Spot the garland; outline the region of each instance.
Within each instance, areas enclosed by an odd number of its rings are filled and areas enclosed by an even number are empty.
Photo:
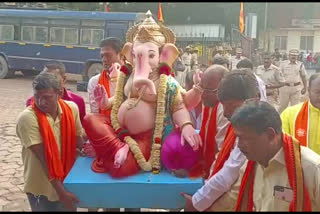
[[[166,94],[167,84],[167,80],[169,75],[174,75],[173,69],[169,67],[166,63],[160,63],[158,71],[160,75],[160,79],[157,96],[157,109],[155,123],[155,127],[152,142],[151,156],[147,162],[136,141],[129,135],[127,130],[122,129],[117,118],[119,108],[123,101],[124,97],[124,88],[126,80],[132,72],[132,67],[130,64],[126,64],[121,67],[119,76],[116,87],[115,94],[115,99],[114,104],[112,108],[111,115],[111,122],[112,126],[118,135],[119,139],[127,143],[137,162],[141,169],[145,171],[151,171],[155,174],[159,174],[161,166],[160,152],[162,141],[162,135],[164,126]]]

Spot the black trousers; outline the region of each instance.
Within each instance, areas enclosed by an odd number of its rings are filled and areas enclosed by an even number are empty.
[[[45,212],[47,211],[52,212],[67,211],[64,207],[63,203],[62,203],[58,201],[49,201],[47,197],[42,195],[38,196],[36,196],[30,193],[27,193],[28,200],[31,207],[32,212],[37,212],[41,211]]]

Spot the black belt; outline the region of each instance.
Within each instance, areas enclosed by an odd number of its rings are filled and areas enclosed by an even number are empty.
[[[291,86],[291,87],[300,85],[301,83],[302,82],[299,82],[295,83],[286,83],[286,86]]]

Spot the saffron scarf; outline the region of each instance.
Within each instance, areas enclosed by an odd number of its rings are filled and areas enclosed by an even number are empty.
[[[299,141],[301,145],[306,146],[308,146],[308,142],[309,124],[309,101],[306,101],[303,105],[301,109],[298,113],[296,117],[294,131],[294,137]]]
[[[303,172],[301,164],[301,157],[300,146],[299,142],[295,141],[291,136],[284,134],[282,137],[283,141],[283,145],[285,160],[289,182],[291,187],[293,190],[293,200],[290,204],[289,211],[291,212],[298,211],[302,211],[309,212],[312,210],[310,198],[306,187],[304,183]],[[248,164],[242,179],[235,211],[253,211],[254,204],[253,200],[254,174],[255,161],[248,161]]]
[[[72,110],[62,99],[59,99],[58,102],[62,110],[61,120],[60,124],[61,132],[61,155],[60,155],[55,137],[51,127],[45,114],[36,106],[34,101],[32,101],[32,107],[37,117],[39,126],[40,135],[41,135],[44,146],[46,161],[49,175],[49,180],[54,179],[58,179],[63,181],[71,169],[76,159],[76,149],[77,143],[75,122]]]
[[[203,145],[200,149],[199,158],[199,160],[195,166],[191,169],[190,173],[189,173],[191,178],[202,177],[206,179],[208,178],[210,172],[210,168],[214,160],[216,152],[216,140],[215,138],[217,126],[217,111],[219,104],[218,102],[215,107],[212,108],[208,107],[204,107],[203,112],[203,119],[201,128],[199,134],[203,143]]]
[[[209,177],[211,177],[217,173],[224,165],[224,164],[228,159],[233,148],[236,140],[236,135],[234,134],[234,130],[231,124],[228,127],[226,135],[220,152],[219,153],[215,164],[214,167],[212,175]]]
[[[101,73],[100,77],[99,78],[98,84],[103,85],[106,90],[108,98],[110,98],[111,94],[110,93],[110,82],[109,82],[107,70],[103,70]],[[109,117],[110,117],[111,113],[111,109],[106,110],[100,109],[99,108],[99,113],[103,114]]]

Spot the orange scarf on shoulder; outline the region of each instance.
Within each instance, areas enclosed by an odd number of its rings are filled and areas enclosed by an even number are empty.
[[[308,146],[308,142],[309,124],[309,101],[306,101],[303,105],[301,109],[297,115],[295,122],[294,135],[295,138],[299,141],[301,145],[306,146]]]
[[[206,179],[208,178],[210,172],[210,168],[214,160],[216,152],[216,142],[215,138],[217,126],[217,111],[219,104],[218,102],[215,107],[211,108],[207,107],[204,107],[203,112],[203,119],[201,128],[199,134],[204,145],[200,148],[199,159],[198,163],[191,169],[190,173],[189,173],[191,178],[202,177]]]
[[[301,157],[300,146],[299,142],[295,141],[290,135],[283,134],[283,146],[286,165],[288,177],[290,185],[293,190],[293,200],[290,204],[289,210],[290,212],[299,211],[303,211],[308,212],[312,211],[311,203],[307,188],[304,183],[303,172],[301,164]],[[237,202],[235,211],[253,211],[254,204],[253,199],[254,175],[255,161],[248,161],[247,167],[243,176],[241,183]]]
[[[218,172],[223,167],[225,162],[227,161],[234,146],[236,139],[236,135],[234,134],[234,130],[231,124],[228,127],[226,135],[220,152],[219,153],[216,162],[214,166],[213,172],[210,178]]]
[[[45,113],[44,113],[36,106],[34,101],[32,101],[32,107],[37,117],[39,126],[40,135],[41,135],[44,146],[46,161],[49,175],[49,180],[54,179],[58,179],[63,181],[71,169],[76,159],[76,149],[77,143],[75,122],[72,110],[62,99],[59,99],[58,102],[62,110],[61,119],[61,155],[60,155],[57,143],[53,132]]]
[[[107,70],[103,70],[101,73],[100,77],[99,78],[98,84],[103,85],[106,90],[108,98],[112,97],[111,96],[110,91],[110,83],[108,77]],[[109,117],[110,117],[111,113],[111,109],[106,110],[100,109],[99,108],[99,113],[103,114]]]

